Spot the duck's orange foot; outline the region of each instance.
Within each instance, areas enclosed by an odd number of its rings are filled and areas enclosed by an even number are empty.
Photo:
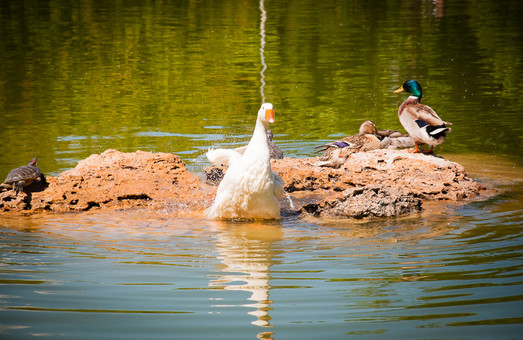
[[[434,145],[431,145],[430,149],[428,150],[421,151],[425,154],[433,154],[433,151]]]
[[[418,153],[429,154],[433,154],[433,149],[434,147],[435,146],[431,145],[429,150],[422,150],[418,147],[419,143],[417,142],[415,142],[415,146],[414,149],[409,149],[408,152],[411,153]]]
[[[408,152],[411,153],[419,153],[423,151],[419,149],[418,146],[419,143],[417,142],[415,142],[415,146],[414,149],[409,149]]]

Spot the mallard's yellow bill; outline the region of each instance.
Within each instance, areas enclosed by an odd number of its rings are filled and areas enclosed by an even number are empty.
[[[404,89],[402,85],[401,87],[397,89],[394,91],[393,92],[393,93],[397,93],[404,92]]]

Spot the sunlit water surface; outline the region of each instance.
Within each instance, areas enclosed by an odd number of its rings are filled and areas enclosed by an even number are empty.
[[[371,118],[379,127],[401,129],[395,110],[405,97],[390,93],[408,78],[418,79],[424,87],[424,101],[454,125],[446,143],[436,149],[440,155],[460,163],[475,178],[497,189],[497,195],[460,206],[442,202],[426,205],[423,213],[394,219],[328,221],[285,216],[281,222],[231,223],[165,217],[148,217],[136,211],[15,217],[0,216],[0,337],[8,339],[46,338],[55,339],[336,339],[350,338],[419,339],[516,339],[523,335],[522,242],[523,208],[522,149],[523,75],[523,9],[520,1],[269,1],[263,5],[267,14],[262,38],[260,1],[64,1],[0,0],[0,176],[38,156],[43,173],[56,176],[91,154],[114,148],[127,152],[139,150],[177,153],[199,177],[208,163],[203,155],[208,147],[235,147],[248,142],[263,95],[276,107],[275,140],[288,157],[314,156],[314,146],[357,131],[360,122]],[[267,67],[262,75],[262,56]]]

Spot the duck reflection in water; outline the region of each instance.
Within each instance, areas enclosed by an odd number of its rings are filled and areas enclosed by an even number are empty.
[[[214,226],[219,235],[216,247],[221,261],[219,277],[211,281],[209,285],[213,287],[219,287],[225,290],[240,290],[250,292],[249,302],[240,306],[256,309],[247,313],[256,317],[252,324],[262,327],[271,327],[269,313],[272,309],[270,306],[272,302],[269,297],[271,287],[270,282],[270,267],[274,263],[272,259],[275,254],[272,250],[272,243],[282,239],[283,233],[279,224],[261,223],[239,223],[215,222]],[[258,338],[272,338],[272,332],[265,332],[258,334]]]

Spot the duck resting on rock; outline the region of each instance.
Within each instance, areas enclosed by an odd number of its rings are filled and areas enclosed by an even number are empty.
[[[394,91],[394,93],[407,92],[411,94],[400,106],[398,110],[398,115],[400,122],[414,142],[414,149],[408,152],[415,152],[432,153],[434,146],[442,144],[445,140],[446,136],[452,129],[446,125],[453,125],[450,123],[442,120],[433,109],[426,105],[420,103],[422,96],[422,89],[420,84],[415,80],[407,80],[401,87]],[[421,142],[430,145],[430,150],[421,151],[418,146]]]
[[[377,134],[377,130],[375,124],[370,121],[366,121],[360,125],[359,134],[345,137],[336,141],[317,147],[319,150],[324,152],[315,165],[320,166],[338,168],[343,165],[349,156],[354,153],[373,150],[381,148],[381,142]]]
[[[207,212],[210,219],[233,219],[238,218],[257,219],[280,219],[280,200],[283,194],[284,180],[271,170],[270,155],[267,136],[267,131],[269,124],[274,122],[274,113],[272,104],[264,103],[258,112],[255,128],[251,139],[245,150],[241,153],[235,150],[227,150],[223,149],[209,150],[206,155],[213,165],[227,165],[228,169],[219,185],[214,203]]]
[[[365,121],[360,127],[359,133],[371,133],[376,135],[380,141],[382,149],[396,149],[409,148],[415,146],[412,138],[405,134],[395,130],[378,130],[375,124],[371,121]]]

